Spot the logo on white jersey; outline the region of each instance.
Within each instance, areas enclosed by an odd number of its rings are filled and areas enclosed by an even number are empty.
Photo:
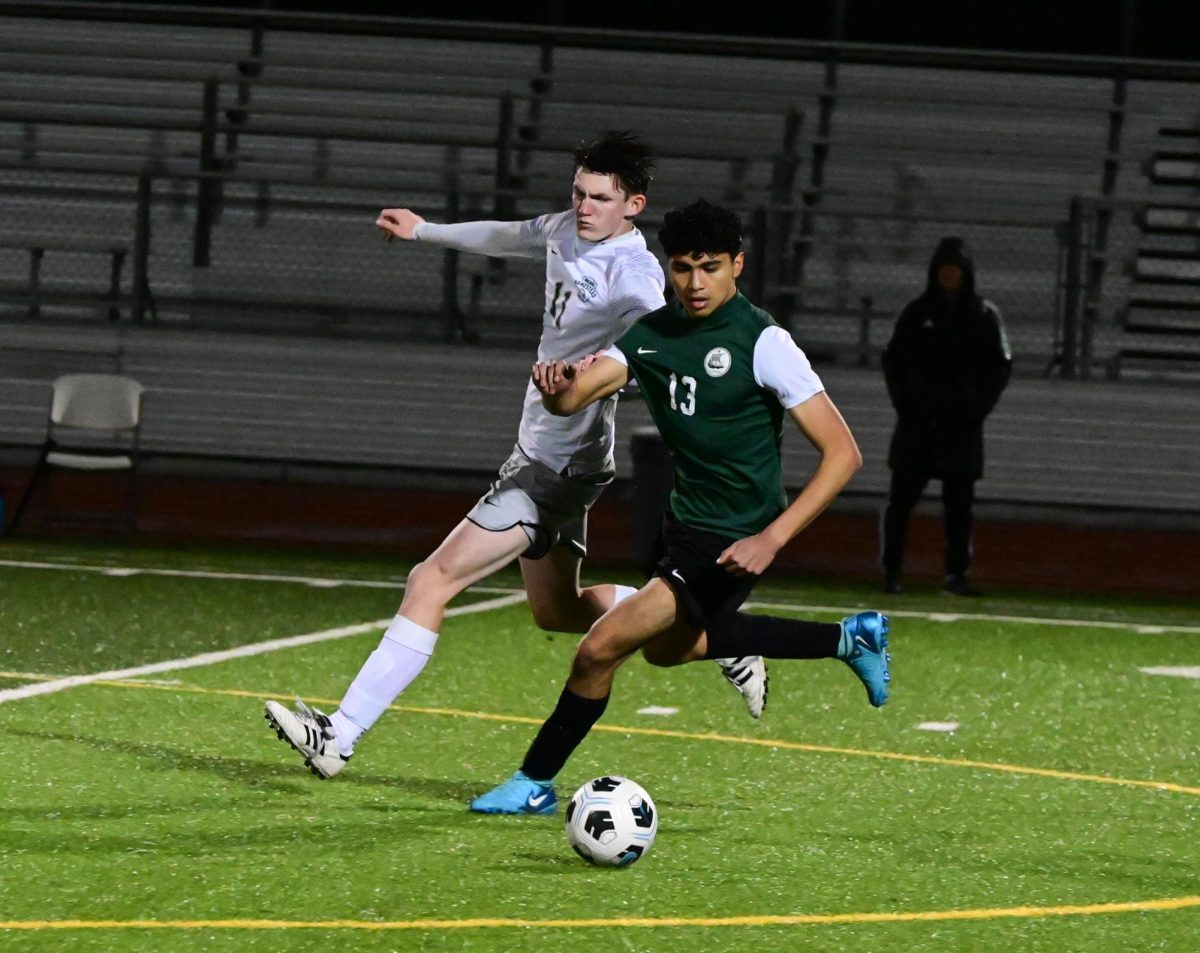
[[[580,298],[585,300],[594,301],[599,298],[599,288],[597,282],[590,277],[577,278],[574,283]]]
[[[729,371],[732,361],[730,352],[726,348],[718,347],[709,351],[704,360],[704,367],[707,374],[712,377],[721,377]]]

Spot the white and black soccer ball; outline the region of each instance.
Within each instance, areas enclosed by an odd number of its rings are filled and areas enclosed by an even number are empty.
[[[647,853],[654,842],[658,825],[658,813],[648,793],[634,781],[618,776],[605,776],[588,781],[575,792],[566,809],[565,825],[568,841],[579,855],[592,864],[620,867],[629,866]]]

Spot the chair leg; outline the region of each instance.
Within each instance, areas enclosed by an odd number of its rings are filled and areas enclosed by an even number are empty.
[[[0,528],[0,535],[6,536],[14,533],[41,477],[46,468],[46,461],[50,448],[48,444],[43,447],[36,464],[33,474],[13,513],[12,518],[5,527]]]
[[[135,460],[129,471],[129,488],[125,524],[127,533],[132,534],[136,532],[137,526],[137,516],[140,493],[140,485],[137,470],[137,464]]]
[[[55,502],[53,486],[57,467],[46,465],[43,483],[44,493],[40,516],[40,528],[44,530],[55,521]]]

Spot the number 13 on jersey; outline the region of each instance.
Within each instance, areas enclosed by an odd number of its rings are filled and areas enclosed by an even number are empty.
[[[677,410],[687,417],[695,414],[695,395],[697,384],[696,379],[690,376],[683,376],[681,380],[677,379],[676,375],[672,373],[669,380],[670,405],[673,410]],[[678,386],[682,383],[682,389]],[[677,391],[679,392],[677,400]]]

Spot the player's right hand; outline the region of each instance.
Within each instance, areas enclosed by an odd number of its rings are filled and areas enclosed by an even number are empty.
[[[735,541],[718,556],[717,563],[733,575],[761,575],[773,562],[780,547],[764,532]]]
[[[406,208],[384,209],[380,212],[375,224],[381,231],[385,240],[390,242],[396,238],[407,240],[413,240],[417,226],[424,222],[424,218]]]

